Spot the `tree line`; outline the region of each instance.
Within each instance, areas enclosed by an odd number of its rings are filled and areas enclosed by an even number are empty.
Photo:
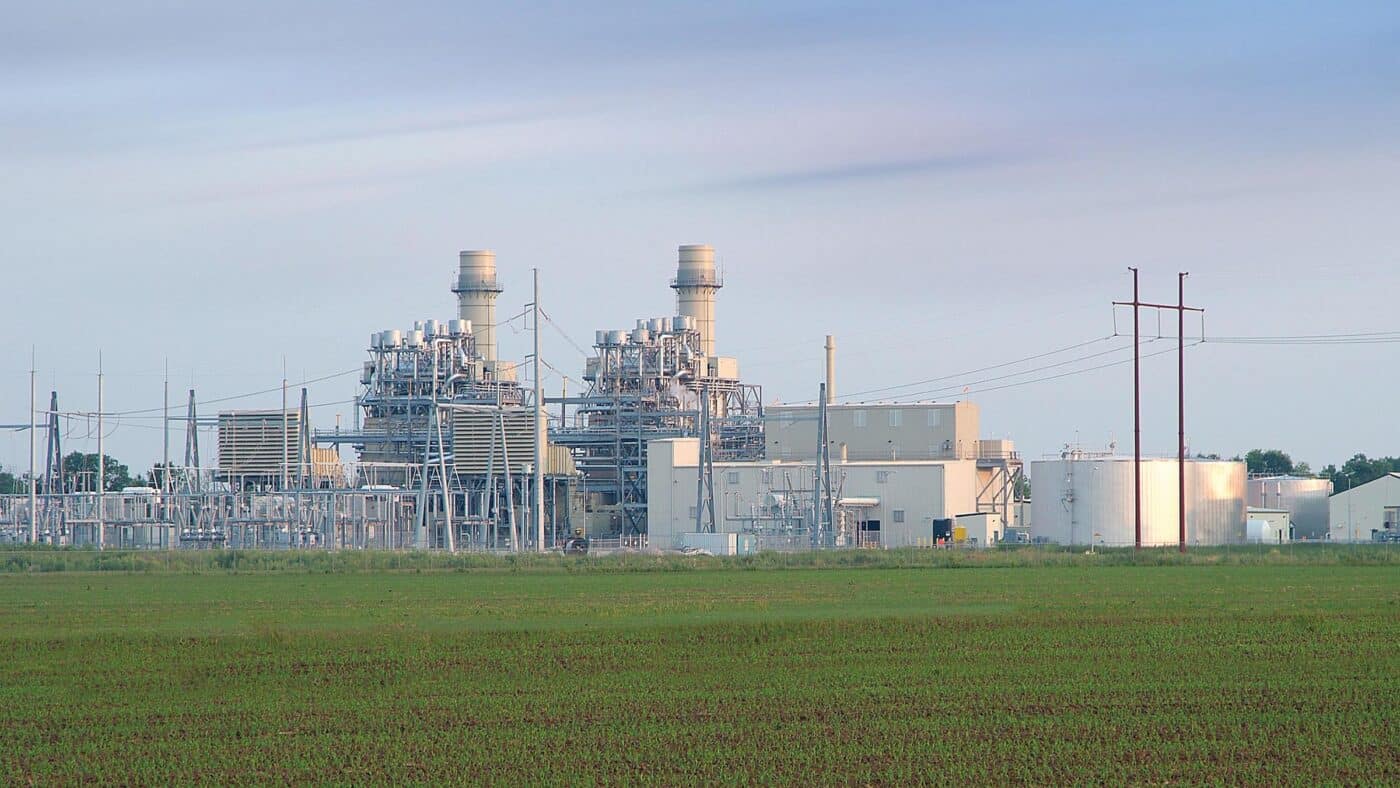
[[[69,492],[77,490],[95,491],[98,466],[98,455],[94,453],[75,452],[68,453],[63,459],[62,489]],[[147,479],[140,475],[132,475],[127,465],[104,453],[102,490],[107,491],[119,491],[126,487],[148,486]],[[27,470],[16,474],[0,467],[0,494],[27,494],[29,489]],[[39,493],[47,493],[44,482],[44,476],[40,472],[36,487]]]
[[[1235,456],[1232,460],[1245,462],[1249,473],[1254,474],[1303,476],[1329,479],[1333,484],[1334,493],[1367,483],[1390,473],[1400,472],[1400,457],[1386,457],[1371,458],[1362,453],[1355,454],[1339,467],[1333,463],[1314,472],[1306,462],[1295,463],[1287,452],[1279,449],[1252,449],[1243,456]],[[1220,459],[1219,455],[1197,455],[1209,459]]]

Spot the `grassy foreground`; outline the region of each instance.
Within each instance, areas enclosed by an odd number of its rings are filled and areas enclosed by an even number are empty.
[[[1400,573],[1393,564],[1350,566],[1320,563],[1130,566],[1056,565],[954,572],[923,568],[838,568],[819,571],[573,572],[542,566],[531,572],[185,573],[0,573],[0,782],[581,782],[1035,783],[1188,781],[1296,783],[1400,781]]]

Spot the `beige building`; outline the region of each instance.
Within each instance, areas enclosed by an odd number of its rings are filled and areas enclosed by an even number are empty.
[[[1332,496],[1329,500],[1329,540],[1345,542],[1365,542],[1397,539],[1400,535],[1400,473],[1392,473]]]
[[[979,408],[970,401],[946,403],[881,403],[831,404],[827,406],[828,448],[832,463],[935,461],[974,461],[977,475],[977,492],[972,506],[953,514],[984,512],[995,513],[999,533],[1018,522],[1014,490],[1024,468],[1011,440],[980,438]],[[765,411],[766,458],[780,461],[814,461],[818,450],[819,405],[770,405]]]
[[[827,407],[832,461],[844,457],[851,461],[976,459],[979,455],[979,413],[976,405],[970,402],[948,403],[832,404]],[[778,460],[811,460],[817,451],[818,405],[773,405],[765,410],[765,428],[768,458]]]
[[[830,461],[838,546],[900,547],[933,545],[933,521],[976,511],[978,469],[974,459],[841,461],[834,457]],[[713,471],[715,532],[758,534],[758,549],[809,547],[800,535],[809,520],[815,493],[815,463],[809,460],[771,460],[755,462],[715,462]],[[650,545],[663,549],[680,548],[684,534],[697,532],[697,489],[699,473],[699,441],[693,437],[650,441],[648,448],[648,521]],[[1001,535],[999,526],[993,528],[996,540]]]

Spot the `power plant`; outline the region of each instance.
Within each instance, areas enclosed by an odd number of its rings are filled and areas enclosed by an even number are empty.
[[[497,302],[502,293],[494,251],[462,250],[451,289],[457,304],[454,319],[425,318],[369,334],[351,425],[313,428],[307,397],[278,409],[220,411],[212,419],[198,416],[192,390],[185,417],[172,419],[166,402],[167,456],[149,486],[99,494],[92,479],[67,484],[59,443],[57,392],[51,397],[45,470],[33,496],[0,496],[0,539],[105,547],[293,547],[518,551],[599,546],[720,551],[995,544],[1006,540],[1066,544],[1225,544],[1246,542],[1246,520],[1278,538],[1324,538],[1328,529],[1325,481],[1288,478],[1249,479],[1238,462],[1146,460],[1142,503],[1133,497],[1136,464],[1110,455],[1075,451],[1031,463],[1033,484],[1012,440],[982,438],[974,402],[837,402],[836,337],[824,336],[825,374],[811,403],[764,405],[761,386],[742,379],[738,357],[721,353],[719,294],[725,283],[712,246],[679,245],[671,279],[675,312],[596,330],[581,372],[582,389],[545,397],[540,381],[538,289],[525,314],[534,316],[533,390],[520,385],[521,365],[499,356]],[[208,468],[200,462],[200,426],[217,429],[216,460]],[[184,463],[168,458],[170,422],[185,422]]]

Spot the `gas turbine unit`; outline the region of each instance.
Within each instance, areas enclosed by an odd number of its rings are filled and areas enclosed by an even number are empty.
[[[551,432],[551,442],[568,447],[581,474],[589,533],[631,535],[647,533],[647,443],[654,439],[700,436],[705,422],[714,457],[722,460],[758,459],[764,450],[761,393],[759,386],[741,383],[737,358],[716,355],[715,295],[724,284],[715,266],[713,249],[707,245],[680,246],[677,273],[670,283],[676,294],[677,307],[675,316],[638,319],[632,329],[599,330],[595,335],[595,354],[586,361],[584,378],[589,388],[580,396],[551,400],[575,408],[572,419]]]

